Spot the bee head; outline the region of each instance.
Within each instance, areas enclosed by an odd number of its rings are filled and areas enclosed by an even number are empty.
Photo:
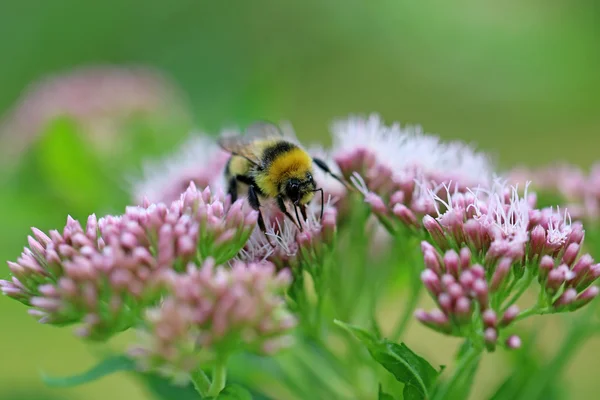
[[[287,182],[285,192],[286,192],[286,196],[297,206],[301,196],[301,181],[297,179],[291,179]]]
[[[288,199],[296,205],[303,204],[308,200],[307,194],[311,194],[310,198],[312,198],[312,193],[315,189],[315,183],[313,179],[312,174],[308,173],[304,179],[299,179],[295,178],[289,179],[286,185],[285,192]]]

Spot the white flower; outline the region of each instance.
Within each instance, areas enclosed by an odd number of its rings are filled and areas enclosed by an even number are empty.
[[[219,148],[215,140],[211,137],[201,134],[194,134],[174,153],[164,159],[146,162],[143,167],[143,176],[141,180],[132,182],[132,196],[140,204],[145,197],[151,202],[167,202],[177,199],[181,193],[185,191],[191,181],[195,182],[198,187],[210,186],[213,190],[225,189],[224,170],[229,154]]]
[[[528,241],[529,214],[531,207],[528,197],[526,185],[524,192],[524,196],[520,196],[518,190],[518,185],[512,186],[507,186],[506,181],[496,179],[491,190],[482,189],[480,188],[470,192],[474,195],[474,203],[468,207],[473,207],[475,211],[475,219],[479,221],[482,225],[490,230],[496,239],[501,240],[506,240],[523,244]]]
[[[394,174],[394,179],[405,180],[407,174],[413,177],[420,173],[439,182],[449,180],[453,180],[463,187],[489,184],[493,175],[493,168],[487,155],[477,152],[471,147],[461,142],[453,142],[443,143],[437,136],[425,134],[421,127],[407,126],[403,128],[397,122],[387,127],[378,115],[372,114],[368,118],[352,117],[334,122],[332,128],[334,143],[334,155],[340,155],[349,154],[358,150],[366,151],[372,154],[375,162],[386,167]]]
[[[562,214],[559,206],[555,211],[553,207],[542,209],[542,219],[546,228],[546,240],[549,245],[558,247],[564,245],[568,239],[571,233],[571,217],[566,209]]]
[[[243,261],[252,262],[257,262],[264,261],[268,259],[284,260],[288,260],[297,256],[300,246],[297,236],[300,232],[296,224],[286,217],[278,210],[274,204],[267,203],[262,209],[263,217],[265,221],[266,229],[266,233],[263,233],[257,226],[251,235],[244,248],[240,253],[237,258]],[[304,232],[314,235],[318,235],[322,229],[322,224],[320,220],[321,204],[313,201],[307,205],[307,219],[302,222]],[[331,198],[325,198],[324,209],[332,207]]]

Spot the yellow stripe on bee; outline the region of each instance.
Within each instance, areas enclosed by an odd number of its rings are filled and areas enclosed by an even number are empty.
[[[269,196],[274,197],[280,194],[278,185],[286,181],[291,178],[296,178],[302,181],[306,179],[307,172],[312,172],[312,160],[308,154],[300,148],[294,148],[289,151],[276,157],[270,165],[266,173],[257,175],[255,178],[259,187]]]
[[[247,175],[251,167],[250,162],[244,158],[239,156],[232,156],[229,162],[229,176],[227,177],[239,175],[243,176]]]

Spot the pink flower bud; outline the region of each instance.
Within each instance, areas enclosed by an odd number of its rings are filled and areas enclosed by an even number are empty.
[[[476,264],[472,266],[470,270],[473,275],[476,279],[485,279],[485,270],[482,265]]]
[[[44,246],[48,246],[52,241],[49,236],[47,236],[44,232],[34,227],[32,228],[31,228],[35,238],[39,242]]]
[[[550,271],[554,268],[555,262],[553,258],[547,255],[544,255],[540,261],[539,269],[540,279],[543,280],[547,277]]]
[[[379,214],[387,214],[388,210],[386,205],[382,198],[374,193],[370,192],[365,195],[365,202],[370,205],[371,208],[374,213]]]
[[[426,251],[424,254],[424,263],[426,268],[434,272],[439,275],[441,275],[443,271],[440,265],[438,257],[436,252],[432,251]]]
[[[497,324],[497,317],[495,311],[491,309],[486,309],[482,314],[482,319],[486,328],[495,327]]]
[[[557,269],[552,269],[548,274],[546,285],[546,291],[551,294],[556,293],[560,287],[564,282],[564,276],[562,272]]]
[[[444,249],[449,247],[448,241],[442,228],[439,224],[434,218],[429,215],[423,216],[423,226],[431,236],[432,240],[441,248]]]
[[[600,288],[596,286],[590,286],[581,293],[579,295],[573,304],[571,310],[575,310],[580,308],[591,302],[595,298],[597,297],[600,292]]]
[[[459,255],[453,250],[448,250],[444,255],[444,263],[447,273],[451,274],[453,277],[458,278],[460,271],[459,262],[460,264]]]
[[[538,255],[542,255],[544,252],[544,248],[546,241],[546,230],[540,225],[536,225],[531,232],[531,237],[530,242],[532,253]]]
[[[452,299],[456,300],[459,298],[463,297],[465,293],[461,285],[457,283],[453,283],[447,287],[447,292],[451,297]]]
[[[399,204],[404,204],[405,197],[404,192],[403,192],[399,190],[395,192],[390,196],[390,204],[394,206],[394,205]]]
[[[455,308],[454,306],[454,312],[459,321],[463,323],[469,323],[471,316],[471,301],[465,297],[461,297],[456,300]]]
[[[572,243],[567,246],[562,258],[562,262],[570,267],[572,266],[576,259],[580,249],[580,245],[576,243]]]
[[[474,282],[473,286],[473,290],[482,310],[486,310],[489,305],[488,294],[488,290],[487,285],[484,280],[479,279]]]
[[[505,282],[510,272],[510,269],[512,265],[512,260],[509,258],[502,258],[496,267],[496,269],[493,274],[490,285],[490,290],[493,294],[500,289]]]
[[[452,313],[452,299],[450,295],[446,293],[441,293],[438,297],[438,303],[441,309],[444,313],[448,315]]]
[[[561,308],[562,307],[567,306],[573,303],[577,297],[577,292],[574,288],[569,288],[554,302],[553,306],[557,308]]]
[[[520,348],[522,343],[520,337],[515,335],[513,335],[506,339],[506,346],[510,349],[516,349]]]
[[[583,240],[584,236],[584,231],[583,226],[580,222],[576,222],[571,225],[571,231],[569,235],[568,242],[569,243],[574,243],[581,244]]]
[[[515,320],[519,313],[519,309],[517,305],[512,305],[505,311],[500,322],[500,327],[505,327]]]
[[[581,274],[587,271],[593,265],[594,261],[590,254],[584,254],[575,264],[572,269],[573,272],[577,275]],[[577,245],[575,246],[579,246],[574,243],[573,243],[569,246]]]
[[[445,289],[446,289],[453,284],[456,283],[456,279],[451,275],[447,274],[445,274],[441,277],[441,281]]]
[[[462,271],[466,270],[470,267],[471,263],[471,252],[469,248],[467,247],[463,247],[460,251],[460,256],[459,254],[460,262],[460,267]]]
[[[437,251],[435,247],[428,242],[426,241],[421,241],[421,243],[420,244],[422,253],[426,253],[426,252],[430,251],[434,253],[437,253]]]
[[[465,290],[470,290],[475,280],[475,278],[473,274],[470,270],[464,270],[461,274],[459,278],[459,281],[463,288],[467,289]]]
[[[479,222],[473,219],[472,219],[465,222],[463,226],[463,230],[465,233],[466,239],[470,247],[480,252],[484,251],[485,243],[483,228]]]
[[[432,295],[436,297],[440,294],[442,290],[441,283],[438,277],[435,272],[430,269],[425,269],[421,275],[421,279],[427,289]]]
[[[486,347],[491,351],[495,349],[498,336],[497,329],[491,327],[484,330],[484,339]]]
[[[407,207],[403,204],[399,203],[393,206],[393,211],[394,215],[408,227],[420,228],[417,218],[413,212]]]

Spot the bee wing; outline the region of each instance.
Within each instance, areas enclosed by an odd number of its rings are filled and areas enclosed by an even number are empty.
[[[257,121],[248,126],[245,132],[244,136],[250,140],[267,139],[280,139],[284,137],[282,130],[275,124],[268,121]]]
[[[245,158],[251,162],[257,165],[261,164],[258,154],[255,153],[253,146],[253,141],[248,139],[243,136],[226,136],[219,138],[218,145],[225,151],[234,155],[240,156]]]
[[[218,141],[219,146],[226,151],[232,154],[244,157],[248,160],[257,165],[261,164],[260,156],[256,151],[256,147],[253,145],[258,141],[271,139],[282,138],[283,134],[278,126],[267,121],[257,121],[249,126],[245,131],[244,135],[226,136],[221,137]]]

